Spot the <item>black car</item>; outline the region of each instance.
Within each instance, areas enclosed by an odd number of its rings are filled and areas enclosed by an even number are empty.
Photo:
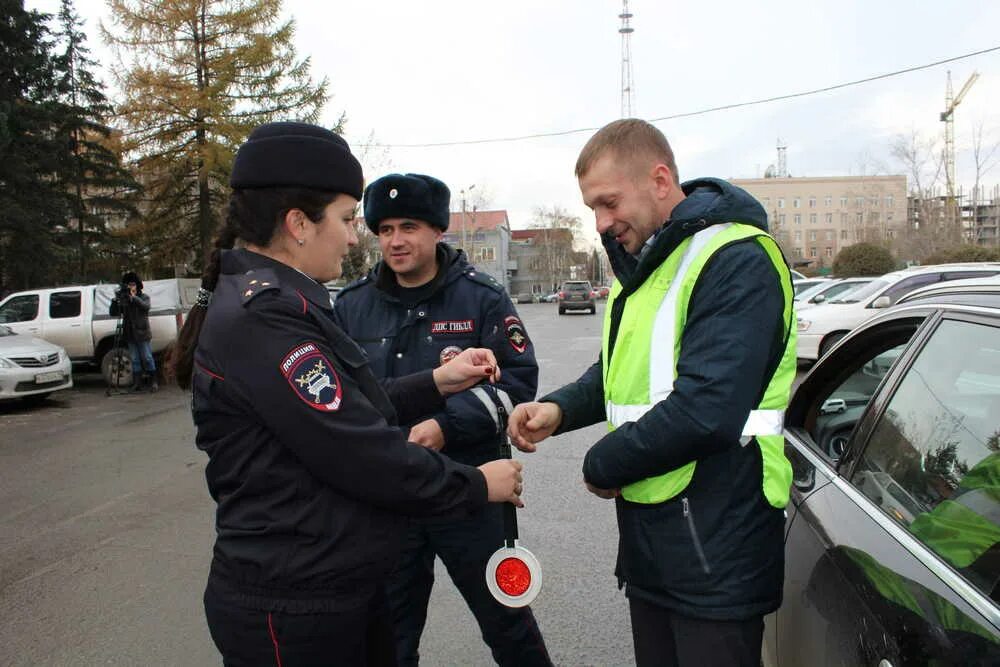
[[[835,665],[1000,665],[1000,289],[978,293],[973,303],[966,296],[941,292],[888,309],[849,334],[813,367],[794,394],[785,419],[786,451],[794,469],[791,500],[787,508],[785,582],[783,606],[766,620],[763,664],[784,667]]]
[[[559,314],[563,315],[569,310],[587,310],[592,314],[596,313],[596,294],[589,281],[565,281],[558,293]]]

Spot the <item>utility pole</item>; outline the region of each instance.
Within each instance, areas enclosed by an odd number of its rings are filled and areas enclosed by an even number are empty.
[[[467,244],[467,234],[466,230],[467,226],[466,211],[466,194],[467,190],[471,195],[471,191],[475,188],[474,184],[460,191],[461,200],[462,222],[462,249],[469,257],[469,250]]]
[[[950,226],[958,223],[958,209],[955,195],[956,185],[955,162],[954,123],[954,112],[979,76],[978,72],[974,72],[965,83],[957,95],[953,97],[951,73],[949,69],[947,76],[945,108],[940,115],[940,120],[945,123],[945,148],[944,152],[947,192],[946,210],[947,222]],[[963,230],[959,229],[960,236]]]
[[[622,13],[618,15],[622,22],[618,32],[621,34],[621,118],[632,118],[634,114],[633,105],[633,82],[630,49],[630,38],[634,30],[629,23],[633,16],[628,7],[628,0],[623,0],[623,6]]]

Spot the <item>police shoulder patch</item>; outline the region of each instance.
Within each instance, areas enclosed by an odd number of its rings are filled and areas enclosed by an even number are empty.
[[[280,285],[276,275],[272,269],[255,269],[247,272],[240,278],[240,296],[242,304],[245,306],[257,296],[262,293],[273,290],[280,290]]]
[[[310,407],[325,412],[338,411],[342,401],[342,384],[333,366],[316,343],[308,342],[295,346],[283,359],[280,365],[280,371],[287,381],[295,394]]]
[[[504,323],[504,328],[505,334],[510,344],[515,351],[520,354],[526,351],[529,340],[525,329],[522,322],[518,317],[512,315],[505,318]]]

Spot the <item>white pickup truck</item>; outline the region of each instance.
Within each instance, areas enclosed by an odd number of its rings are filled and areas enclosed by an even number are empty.
[[[127,349],[120,349],[117,357],[113,354],[119,318],[108,315],[110,304],[118,285],[104,284],[40,289],[12,293],[0,302],[0,322],[17,333],[29,334],[63,347],[74,364],[98,365],[109,385],[126,386],[131,383],[131,368]],[[149,318],[152,335],[151,346],[154,354],[160,353],[175,339],[187,313],[195,301],[200,283],[199,279],[144,280],[144,293],[150,296]]]

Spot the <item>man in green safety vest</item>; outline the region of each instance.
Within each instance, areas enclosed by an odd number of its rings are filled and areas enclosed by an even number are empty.
[[[782,422],[796,368],[793,293],[789,270],[774,240],[767,233],[766,212],[748,193],[716,178],[680,183],[672,150],[662,133],[647,122],[627,118],[605,126],[588,140],[575,168],[584,202],[592,209],[616,276],[606,307],[600,358],[578,380],[534,402],[518,405],[508,422],[511,439],[522,451],[532,451],[541,439],[606,420],[609,432],[588,451],[582,471],[587,488],[601,498],[615,498],[620,536],[616,574],[629,600],[636,660],[638,665],[759,665],[764,616],[780,606],[783,578],[783,511],[789,495],[792,468],[783,453]]]

